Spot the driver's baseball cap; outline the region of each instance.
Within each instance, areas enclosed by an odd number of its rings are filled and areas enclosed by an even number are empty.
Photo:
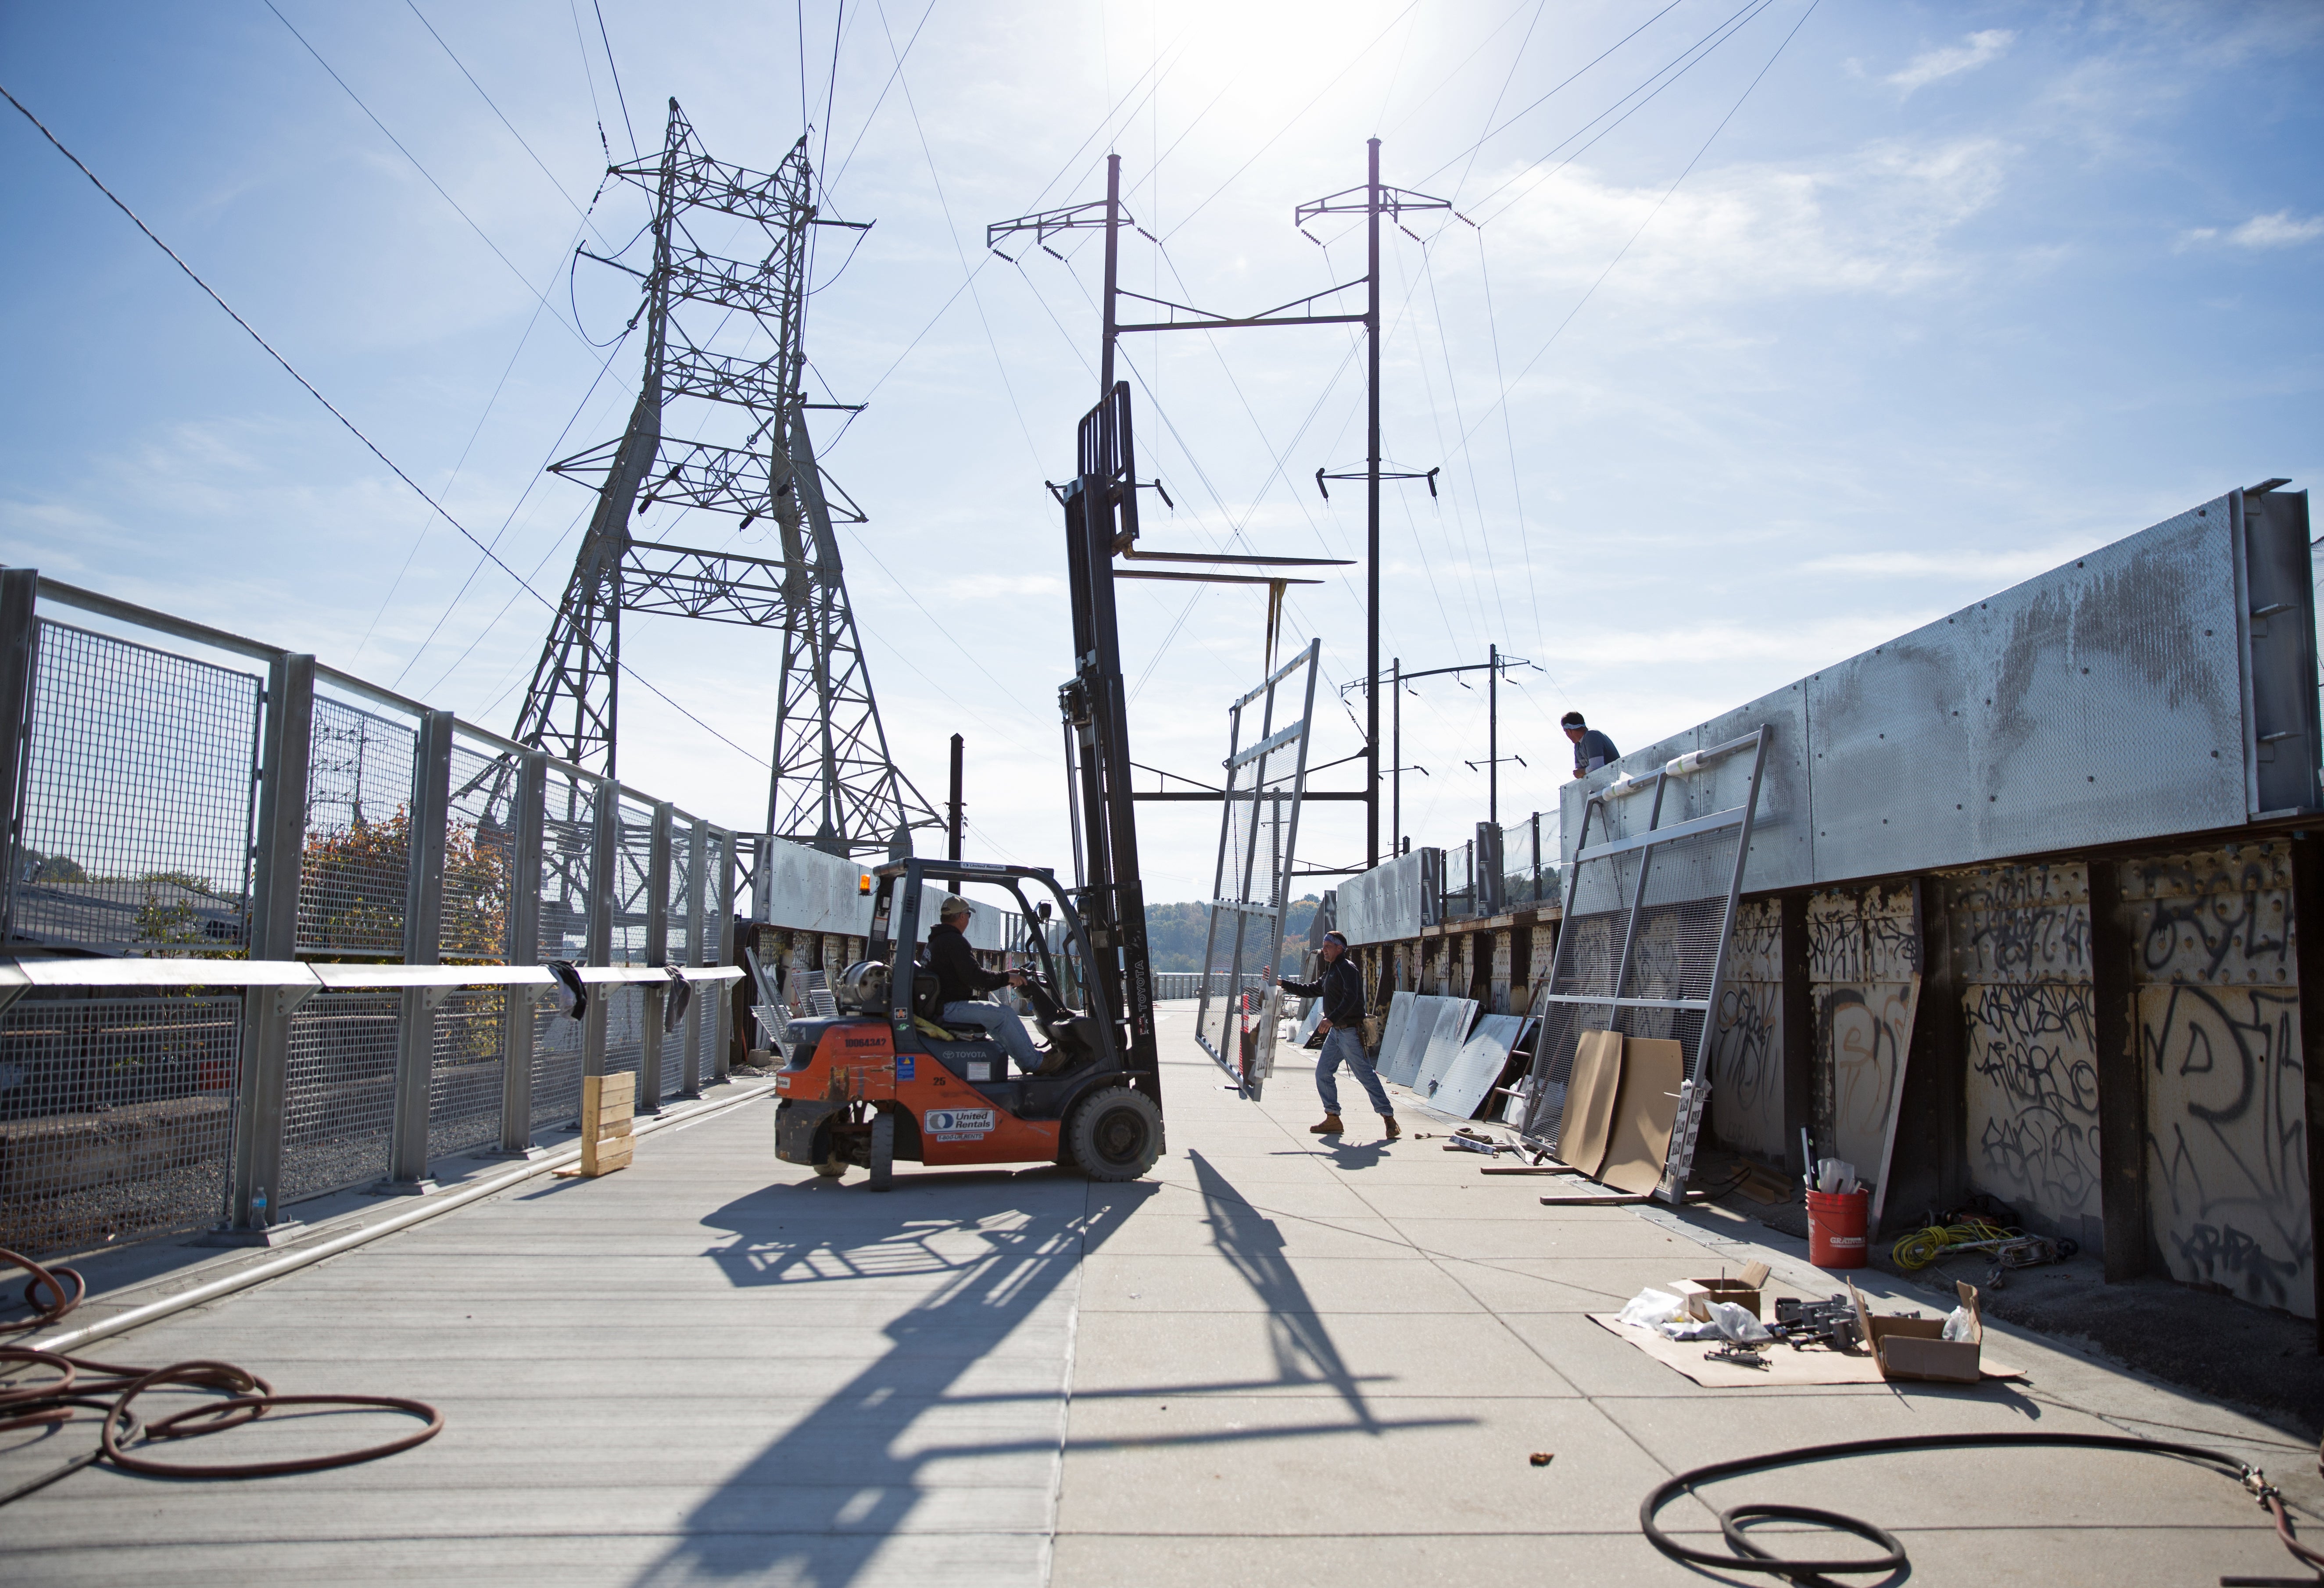
[[[952,894],[942,900],[939,907],[939,920],[946,919],[958,915],[972,913],[973,907],[964,898]]]

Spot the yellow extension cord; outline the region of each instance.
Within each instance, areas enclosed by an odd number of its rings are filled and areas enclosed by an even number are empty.
[[[2015,1239],[2021,1233],[1980,1220],[1972,1220],[1947,1226],[1929,1226],[1901,1239],[1893,1249],[1894,1259],[1899,1267],[1910,1272],[1927,1266],[1958,1245]]]

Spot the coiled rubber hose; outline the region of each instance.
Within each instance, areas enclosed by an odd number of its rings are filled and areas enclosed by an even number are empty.
[[[1904,1436],[1803,1447],[1707,1465],[1681,1473],[1653,1489],[1640,1507],[1640,1528],[1653,1546],[1674,1560],[1698,1566],[1804,1579],[1821,1574],[1879,1574],[1910,1569],[1904,1546],[1893,1535],[1873,1524],[1839,1513],[1806,1507],[1768,1504],[1738,1506],[1716,1512],[1729,1553],[1692,1548],[1670,1537],[1658,1523],[1658,1513],[1678,1496],[1706,1484],[1757,1472],[1845,1457],[1960,1448],[2059,1447],[2119,1451],[2171,1456],[2209,1467],[2244,1487],[2268,1511],[2281,1542],[2301,1564],[2324,1573],[2324,1555],[2298,1543],[2279,1492],[2259,1471],[2229,1455],[2200,1447],[2124,1436],[2015,1432]],[[1744,1529],[1748,1523],[1781,1520],[1812,1524],[1853,1535],[1888,1551],[1877,1558],[1796,1560],[1779,1558],[1752,1541]]]
[[[0,1373],[39,1367],[57,1376],[31,1383],[0,1381],[0,1432],[73,1422],[80,1411],[99,1414],[97,1447],[0,1495],[2,1506],[102,1459],[127,1472],[168,1477],[247,1478],[321,1471],[381,1458],[422,1444],[444,1427],[442,1413],[422,1401],[393,1397],[279,1395],[266,1380],[236,1365],[215,1361],[189,1361],[155,1369],[120,1366],[21,1346],[0,1347]],[[134,1444],[193,1437],[243,1426],[279,1408],[293,1406],[388,1410],[418,1418],[424,1426],[401,1436],[350,1451],[270,1462],[194,1464],[157,1461],[130,1449]],[[75,1309],[87,1292],[82,1276],[69,1267],[49,1268],[0,1247],[0,1262],[30,1272],[23,1300],[37,1315],[28,1322],[4,1326],[12,1334],[55,1323]],[[226,1399],[189,1408],[141,1426],[130,1411],[139,1395],[164,1387],[217,1392]]]

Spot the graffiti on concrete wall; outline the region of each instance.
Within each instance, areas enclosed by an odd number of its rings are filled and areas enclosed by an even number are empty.
[[[1856,1164],[1860,1177],[1876,1185],[1885,1172],[1921,985],[1921,936],[1917,889],[1909,885],[1825,891],[1812,897],[1807,907],[1809,972],[1817,1010],[1817,1109],[1829,1154]]]
[[[1968,1069],[1967,1101],[1971,1184],[2058,1228],[2100,1214],[2098,1096],[2090,986],[2086,983],[1999,982],[1969,984],[1961,990]]]
[[[1777,1155],[1785,1153],[1784,1123],[1780,905],[1770,899],[1739,903],[1729,944],[1726,973],[1710,1042],[1712,1126],[1720,1140],[1736,1149]]]
[[[2292,983],[2290,855],[2281,843],[2236,845],[2124,865],[2123,886],[2135,946],[2137,1043],[2146,1091],[2149,1228],[2171,1274],[2181,1280],[2221,1288],[2249,1301],[2313,1316],[2315,1260],[2306,1148],[2306,1114],[2297,992]]]
[[[2076,864],[1987,868],[1946,882],[1951,965],[1962,1007],[1970,1184],[2017,1207],[2038,1226],[2081,1234],[2080,1221],[2100,1216],[2097,1075],[2090,965],[2091,929],[2087,867]]]

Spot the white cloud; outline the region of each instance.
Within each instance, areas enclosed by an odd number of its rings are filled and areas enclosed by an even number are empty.
[[[2043,549],[1938,555],[1901,549],[1839,554],[1812,559],[1802,565],[1802,572],[1912,578],[1934,578],[1988,583],[1992,588],[2004,587],[2058,567],[2064,559],[2058,551]]]
[[[2219,228],[2211,226],[2190,228],[2181,233],[2177,245],[2180,250],[2222,242],[2233,245],[2254,250],[2295,246],[2324,235],[2324,216],[2295,220],[2288,209],[2255,217],[2223,234]]]
[[[2280,210],[2272,214],[2255,216],[2227,234],[2227,241],[2239,246],[2255,249],[2294,245],[2324,235],[2324,216],[2294,220],[2289,210]]]
[[[1913,58],[1903,69],[1891,75],[1885,80],[1904,89],[1907,95],[1933,81],[1981,67],[1998,58],[2015,40],[2014,31],[1990,28],[1969,34],[1961,44],[1925,51]]]

